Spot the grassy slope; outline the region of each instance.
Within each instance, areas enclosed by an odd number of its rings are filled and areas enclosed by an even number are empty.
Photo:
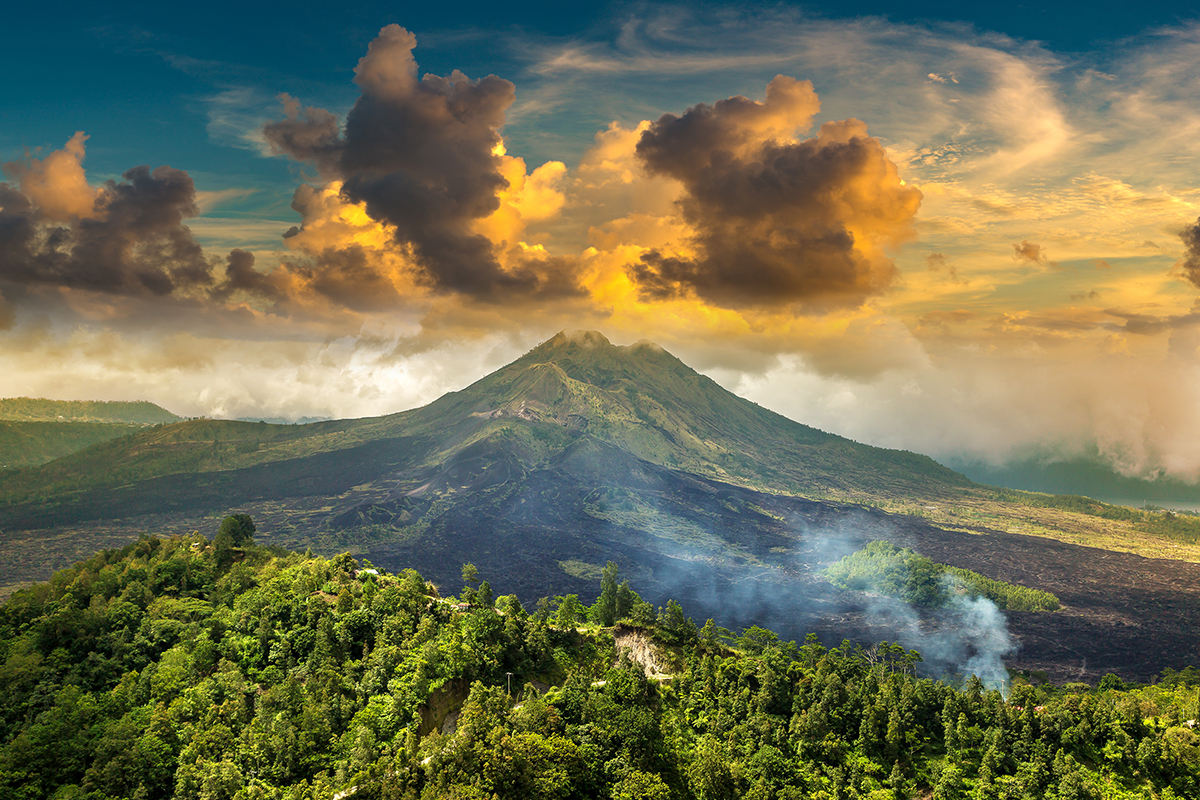
[[[922,501],[900,498],[872,504],[888,512],[921,516],[944,528],[979,533],[991,529],[1047,538],[1073,544],[1131,553],[1147,557],[1200,562],[1200,519],[1179,515],[1169,518],[1170,512],[1141,511],[1092,501],[1087,504],[1068,503],[1064,508],[1056,503],[1062,496],[985,487],[975,487],[944,503],[929,505]],[[1121,514],[1109,516],[1109,509],[1120,509]]]
[[[138,430],[140,426],[122,423],[15,421],[0,421],[0,468],[14,468],[40,465],[96,444],[127,435]]]
[[[98,443],[127,435],[142,426],[178,422],[180,418],[151,402],[60,401],[22,397],[0,399],[0,469],[36,466],[67,455]]]

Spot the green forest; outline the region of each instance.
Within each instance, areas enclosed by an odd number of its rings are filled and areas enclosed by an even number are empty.
[[[1054,611],[1060,607],[1060,600],[1051,593],[988,578],[972,571],[934,562],[910,549],[898,547],[888,541],[878,540],[869,543],[862,549],[844,557],[826,569],[823,574],[833,583],[843,588],[872,592],[898,598],[912,604],[936,608],[947,605],[955,594],[987,597],[1003,610],[1028,611]]]
[[[39,398],[19,397],[15,398],[0,398],[0,420],[23,421],[63,421],[135,424],[139,425],[172,423],[181,420],[178,416],[148,401],[68,401]]]
[[[608,564],[590,606],[574,595],[543,599],[527,610],[513,595],[501,595],[468,563],[458,595],[446,595],[410,569],[392,575],[346,554],[325,558],[257,545],[253,520],[242,514],[227,517],[213,536],[143,537],[121,549],[106,551],[15,594],[0,610],[0,796],[18,799],[177,798],[191,800],[430,798],[818,798],[833,799],[1180,798],[1200,796],[1200,737],[1194,732],[1200,676],[1195,669],[1167,673],[1154,685],[1127,685],[1111,674],[1099,683],[1056,686],[1013,674],[1006,696],[969,677],[919,678],[920,655],[894,644],[824,646],[812,636],[799,645],[755,626],[736,635],[709,621],[697,626],[677,603],[651,608]]]

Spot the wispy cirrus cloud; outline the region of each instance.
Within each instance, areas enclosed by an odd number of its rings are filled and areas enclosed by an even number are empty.
[[[264,124],[273,118],[269,110],[275,101],[260,90],[250,87],[241,86],[226,88],[202,98],[208,120],[206,127],[209,138],[219,144],[252,151],[263,156],[269,156],[272,152],[262,132]]]

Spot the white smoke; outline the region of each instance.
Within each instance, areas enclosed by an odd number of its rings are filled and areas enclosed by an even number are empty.
[[[908,602],[883,594],[877,585],[862,586],[862,611],[868,625],[883,637],[894,640],[906,648],[918,650],[924,660],[921,671],[933,677],[948,679],[975,676],[989,689],[995,689],[1007,695],[1009,678],[1003,658],[1015,653],[1016,647],[1008,628],[1007,618],[994,602],[984,596],[972,596],[957,577],[948,574],[941,577],[941,587],[950,600],[944,607],[919,610]],[[869,539],[889,538],[877,521],[871,520],[869,532],[854,524],[827,531],[805,533],[806,546],[816,545],[819,563],[825,565],[831,564],[860,547]]]

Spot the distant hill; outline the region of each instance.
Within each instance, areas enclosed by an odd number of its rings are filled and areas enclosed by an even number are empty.
[[[95,444],[130,434],[142,426],[123,423],[0,421],[0,469],[36,466],[78,451]]]
[[[37,466],[97,444],[127,435],[145,426],[178,422],[181,418],[150,402],[94,401],[64,401],[22,397],[0,399],[0,469]]]
[[[975,461],[955,460],[949,462],[957,469],[980,483],[1021,490],[1057,494],[1084,495],[1108,502],[1141,507],[1146,504],[1200,510],[1200,485],[1164,477],[1153,481],[1121,475],[1096,454],[1066,460],[1050,461],[1039,459],[1024,459],[997,466]]]
[[[182,418],[148,401],[67,401],[20,397],[0,399],[0,420],[31,422],[51,422],[62,421],[71,422],[116,423],[144,425],[179,422]]]

